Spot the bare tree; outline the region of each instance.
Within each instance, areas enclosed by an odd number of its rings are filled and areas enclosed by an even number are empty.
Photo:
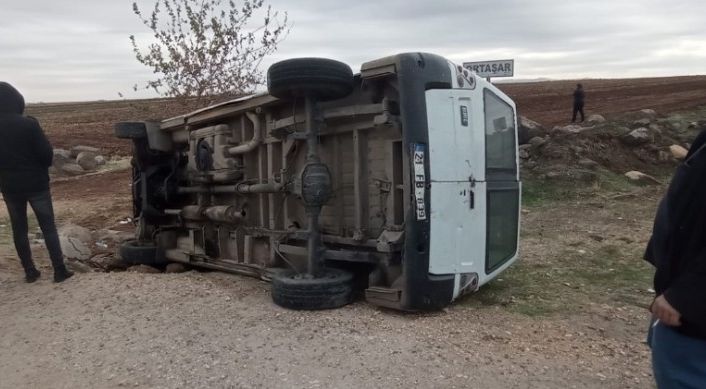
[[[263,83],[264,77],[259,67],[264,57],[276,50],[277,46],[289,31],[287,14],[274,11],[261,0],[224,1],[220,0],[157,0],[149,17],[145,16],[137,4],[133,2],[133,11],[152,32],[155,39],[144,51],[138,46],[134,35],[129,36],[137,60],[152,69],[157,78],[142,85],[135,85],[134,89],[153,89],[160,95],[179,98],[183,102],[200,103],[225,97],[230,97],[252,92],[257,85]],[[259,13],[265,14],[261,24],[253,25],[250,18]]]

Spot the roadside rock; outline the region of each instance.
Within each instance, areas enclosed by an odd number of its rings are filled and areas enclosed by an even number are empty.
[[[101,151],[97,148],[83,145],[79,145],[71,148],[71,152],[70,153],[72,158],[76,158],[82,152],[89,152],[93,153],[97,155]]]
[[[166,268],[165,272],[168,273],[182,273],[188,271],[188,270],[185,265],[184,265],[180,263],[171,263],[166,266]]]
[[[519,152],[519,158],[524,159],[528,159],[530,158],[530,154],[528,150],[526,149],[520,149]]]
[[[651,122],[652,121],[648,118],[645,118],[634,121],[633,124],[637,127],[642,127],[649,126]]]
[[[688,153],[687,149],[679,145],[673,145],[669,148],[673,157],[679,160],[681,160],[685,159]]]
[[[637,146],[651,142],[651,138],[648,128],[641,127],[630,132],[622,137],[621,136],[621,140],[626,144],[632,146]]]
[[[705,119],[701,119],[703,120],[700,120],[692,122],[689,123],[687,128],[690,129],[701,129],[706,128],[706,121]]]
[[[106,162],[107,162],[105,157],[101,155],[97,155],[94,159],[97,166],[102,166],[106,164]]]
[[[641,115],[642,114],[650,117],[653,118],[657,116],[657,112],[655,110],[651,109],[644,109],[640,110]]]
[[[543,136],[546,132],[543,126],[539,123],[529,119],[523,116],[520,116],[520,122],[518,134],[519,142],[521,144],[527,144],[531,139],[535,137],[539,137]]]
[[[74,259],[83,261],[87,260],[91,257],[92,253],[89,247],[83,242],[77,238],[68,236],[59,236],[60,242],[64,256],[69,259]]]
[[[161,271],[160,270],[150,266],[144,265],[135,265],[137,266],[132,266],[127,269],[127,271],[132,272],[148,274],[154,274],[161,273]]]
[[[593,123],[595,124],[602,123],[606,122],[606,120],[602,115],[596,114],[591,114],[587,119],[588,123]]]
[[[79,165],[75,163],[67,163],[62,166],[61,165],[60,171],[66,174],[74,176],[84,174],[85,170]]]
[[[651,176],[638,171],[630,171],[626,173],[625,174],[626,177],[633,181],[654,184],[660,184],[662,183],[655,178]]]
[[[545,139],[541,137],[533,137],[529,142],[533,147],[538,148],[542,146],[547,142],[546,139]]]
[[[85,243],[88,243],[92,241],[92,235],[90,230],[86,228],[73,224],[64,224],[58,228],[58,232],[59,236],[75,238]]]
[[[67,258],[66,262],[66,266],[71,270],[80,273],[86,273],[91,272],[94,270],[90,266],[84,263],[79,260],[72,258]]]
[[[96,159],[97,155],[94,153],[86,151],[81,151],[76,158],[76,161],[84,170],[91,171],[96,169],[97,165]]]
[[[69,151],[62,149],[53,149],[53,157],[52,164],[57,170],[61,168],[65,164],[73,162]]]
[[[71,157],[71,152],[65,149],[58,148],[54,148],[56,149],[53,149],[53,153],[55,156],[58,155],[67,159],[70,159]]]

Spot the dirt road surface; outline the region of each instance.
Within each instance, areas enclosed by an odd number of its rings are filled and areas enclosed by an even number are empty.
[[[5,351],[0,358],[0,387],[104,388],[113,387],[168,388],[184,387],[339,388],[381,387],[400,388],[644,388],[649,384],[647,361],[638,326],[617,338],[589,328],[589,324],[605,327],[606,318],[585,316],[583,323],[568,319],[534,320],[493,310],[479,310],[458,305],[438,314],[416,315],[382,311],[363,303],[328,312],[292,312],[272,305],[267,285],[252,279],[216,274],[153,275],[129,273],[82,274],[59,287],[46,281],[30,286],[6,275],[2,276],[0,315],[0,345]]]

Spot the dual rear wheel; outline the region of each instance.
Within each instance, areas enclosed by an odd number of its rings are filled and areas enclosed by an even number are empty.
[[[268,69],[268,91],[271,95],[280,99],[293,101],[300,98],[306,98],[318,101],[328,101],[344,98],[352,93],[354,86],[352,69],[342,62],[321,58],[295,58],[276,63]],[[324,268],[314,274],[298,273],[292,269],[273,275],[271,290],[272,298],[277,305],[287,308],[298,310],[316,310],[337,308],[351,303],[353,299],[353,273],[333,268]]]

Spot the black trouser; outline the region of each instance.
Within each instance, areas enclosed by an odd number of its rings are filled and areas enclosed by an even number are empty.
[[[24,269],[28,274],[36,269],[33,261],[28,234],[27,204],[29,203],[35,214],[43,234],[45,243],[50,255],[51,262],[55,272],[62,272],[66,271],[59,239],[55,223],[50,190],[35,193],[3,194],[10,218],[13,232],[14,243]]]
[[[576,122],[577,113],[580,112],[582,123],[584,120],[584,103],[582,102],[575,102],[573,106],[573,111],[572,122]]]

